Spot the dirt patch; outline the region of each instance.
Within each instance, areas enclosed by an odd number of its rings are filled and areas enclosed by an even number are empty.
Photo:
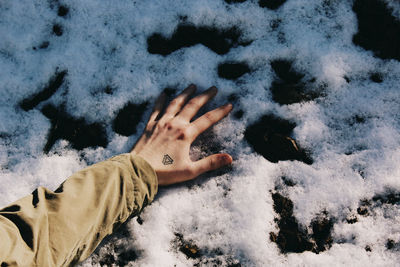
[[[106,132],[103,126],[99,123],[87,123],[84,118],[74,118],[67,113],[63,107],[57,108],[50,104],[43,107],[41,111],[51,121],[51,127],[47,139],[47,143],[43,149],[44,153],[48,153],[56,141],[60,139],[68,140],[73,148],[79,150],[89,147],[98,147],[96,146],[106,147],[108,143]]]
[[[282,253],[288,253],[292,252],[297,253],[301,253],[305,251],[311,251],[315,253],[318,253],[330,248],[332,243],[332,239],[331,234],[333,226],[333,221],[325,211],[315,217],[311,222],[310,227],[313,230],[311,234],[308,233],[307,228],[300,226],[293,214],[293,203],[289,198],[285,197],[279,193],[273,193],[272,198],[274,202],[274,211],[280,215],[276,219],[279,229],[278,234],[271,232],[270,235],[270,240],[278,245]]]
[[[385,245],[388,250],[394,250],[399,251],[400,249],[400,242],[395,242],[394,240],[390,239],[388,239],[386,243],[386,245]]]
[[[370,215],[373,214],[374,209],[383,205],[400,205],[400,192],[395,191],[390,189],[388,189],[386,193],[378,194],[371,198],[373,199],[365,199],[361,200],[358,208],[357,209],[357,214],[365,217]]]
[[[62,36],[63,33],[63,29],[61,25],[59,24],[54,24],[52,30],[54,35],[55,34],[57,36]]]
[[[113,235],[105,237],[100,246],[94,252],[91,257],[93,266],[132,266],[136,260],[140,258],[143,251],[131,246],[132,240],[130,236],[130,233],[125,223],[114,232]]]
[[[282,59],[278,59],[271,62],[271,66],[274,71],[276,75],[276,79],[272,82],[271,89],[272,97],[274,101],[282,105],[303,102],[312,100],[320,96],[321,94],[319,91],[323,90],[323,85],[317,86],[315,84],[315,78],[305,79],[306,75],[297,71],[293,67],[293,62],[288,60]]]
[[[49,47],[50,43],[49,41],[42,41],[44,42],[40,43],[38,47],[35,46],[31,48],[34,50],[37,50],[38,48],[41,49],[45,49]]]
[[[389,191],[388,193],[384,194],[380,194],[373,197],[372,200],[373,201],[377,204],[387,204],[396,205],[400,205],[400,192]]]
[[[148,101],[140,104],[129,103],[124,106],[118,113],[116,117],[113,122],[113,130],[117,133],[125,136],[129,136],[136,133],[136,129],[137,125],[141,120],[144,112],[149,104]]]
[[[190,47],[197,44],[201,44],[207,47],[216,53],[221,55],[228,53],[231,48],[243,45],[239,40],[241,33],[236,27],[225,29],[219,29],[207,26],[201,26],[197,27],[190,24],[180,24],[172,35],[172,36],[168,38],[158,33],[151,35],[147,40],[148,48],[148,52],[152,54],[160,54],[166,56],[184,47]]]
[[[315,245],[314,249],[316,253],[324,251],[329,248],[331,247],[333,241],[332,238],[331,233],[333,226],[333,219],[329,217],[327,212],[322,212],[322,213],[312,220],[311,224],[312,232],[311,238],[315,241]]]
[[[313,247],[313,243],[311,243],[308,239],[306,230],[301,228],[293,214],[293,204],[291,200],[285,197],[278,193],[274,193],[272,196],[274,203],[274,211],[280,215],[277,221],[279,231],[277,235],[271,232],[270,235],[270,240],[276,243],[280,249],[282,253],[294,252],[299,253],[306,251],[311,251]]]
[[[247,63],[243,62],[226,62],[218,65],[218,76],[225,79],[233,80],[237,79],[245,74],[250,72],[251,71]]]
[[[268,8],[272,10],[276,10],[277,9],[287,1],[285,0],[259,0],[259,6],[264,8],[264,7]]]
[[[42,90],[35,94],[25,99],[24,99],[20,102],[20,106],[23,110],[28,111],[32,109],[38,105],[40,103],[48,99],[60,88],[64,81],[64,79],[67,74],[67,70],[62,70],[64,71],[56,71],[55,73],[50,79],[46,86]]]
[[[233,3],[242,3],[248,0],[225,0],[225,2],[230,4]]]
[[[57,15],[61,17],[63,17],[67,16],[69,12],[69,8],[68,7],[64,5],[60,5],[58,8]]]
[[[356,0],[353,6],[353,10],[356,14],[358,21],[358,32],[353,37],[353,43],[362,47],[367,50],[372,50],[377,57],[384,59],[393,59],[400,60],[400,21],[392,15],[392,10],[383,1],[377,0]]]
[[[357,222],[358,222],[358,218],[353,214],[349,215],[346,219],[346,222],[349,224],[353,224]]]
[[[376,83],[382,83],[383,81],[383,75],[381,73],[375,72],[376,73],[371,73],[369,79],[370,77],[370,80]]]
[[[195,244],[194,244],[193,240],[186,240],[184,239],[182,234],[178,233],[175,233],[175,239],[173,242],[174,246],[178,248],[180,252],[181,252],[186,255],[187,258],[195,259],[201,257],[202,253],[200,251],[199,247]]]
[[[295,123],[268,114],[264,116],[252,125],[248,126],[245,132],[245,138],[255,151],[264,156],[268,160],[275,163],[281,160],[298,160],[311,165],[313,161],[306,151],[299,146],[294,139],[290,137],[292,130],[296,127]]]
[[[281,178],[283,182],[286,186],[291,187],[295,186],[296,184],[293,180],[285,176],[282,176]]]
[[[199,267],[202,266],[219,266],[234,267],[238,267],[242,266],[239,260],[235,259],[230,255],[224,255],[223,251],[218,248],[216,249],[200,248],[195,244],[193,240],[186,240],[181,233],[175,233],[175,238],[172,242],[173,248],[182,253],[189,259],[195,260],[193,266]]]
[[[238,109],[240,110],[234,112],[233,114],[234,118],[239,119],[241,119],[243,117],[244,113],[245,112],[241,109]]]

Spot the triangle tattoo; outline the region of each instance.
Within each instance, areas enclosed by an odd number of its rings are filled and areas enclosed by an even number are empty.
[[[169,165],[173,163],[173,159],[167,154],[165,154],[163,158],[162,163],[165,165]]]

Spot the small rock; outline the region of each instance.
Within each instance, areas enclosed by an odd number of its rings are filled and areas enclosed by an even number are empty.
[[[359,207],[358,209],[357,207],[357,212],[358,214],[363,216],[367,216],[369,215],[368,208],[366,207]]]
[[[67,6],[61,5],[60,5],[58,9],[58,13],[57,11],[58,16],[63,17],[65,17],[69,12],[69,8]]]
[[[53,33],[57,36],[62,36],[63,32],[62,26],[58,24],[54,24],[53,27]]]

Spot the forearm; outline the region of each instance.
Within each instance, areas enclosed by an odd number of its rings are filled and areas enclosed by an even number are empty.
[[[145,204],[152,201],[157,191],[157,179],[154,171],[150,165],[140,157],[129,154],[123,154],[91,166],[71,176],[54,192],[41,187],[36,190],[32,194],[13,203],[10,207],[0,211],[0,238],[8,241],[0,243],[0,260],[11,263],[15,261],[21,265],[30,264],[59,266],[81,261],[90,255],[103,238],[112,232],[113,228],[122,223],[134,212],[140,211]]]

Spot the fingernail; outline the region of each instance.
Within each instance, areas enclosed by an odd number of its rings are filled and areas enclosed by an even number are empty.
[[[232,162],[233,160],[231,156],[226,154],[227,155],[223,155],[222,157],[222,161],[226,164],[228,164]]]
[[[230,103],[225,104],[223,107],[226,108],[228,107],[229,109],[233,109],[233,105]]]
[[[216,92],[218,91],[217,87],[213,86],[209,88],[209,91]]]

